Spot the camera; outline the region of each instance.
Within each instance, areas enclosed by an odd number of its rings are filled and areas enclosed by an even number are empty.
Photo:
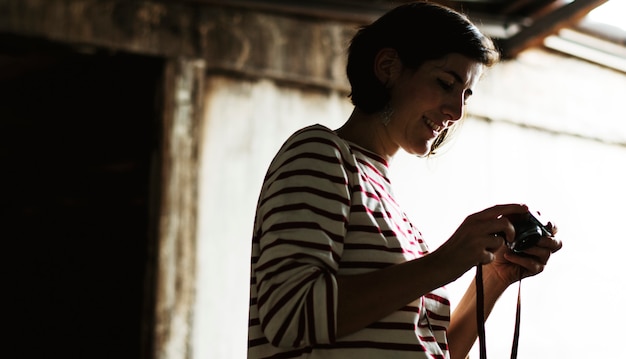
[[[511,242],[507,242],[508,247],[515,253],[521,253],[525,250],[534,246],[542,236],[550,236],[552,235],[549,224],[543,220],[540,213],[535,211],[522,214],[512,215],[507,217],[514,227],[515,231],[515,239]]]

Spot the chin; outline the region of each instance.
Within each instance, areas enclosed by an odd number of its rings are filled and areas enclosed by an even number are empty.
[[[414,148],[409,152],[412,154],[417,156],[418,157],[425,157],[429,155],[431,147],[430,146],[426,146],[428,147]]]
[[[417,140],[409,144],[409,147],[402,147],[408,153],[420,157],[425,157],[429,155],[432,147],[432,140]]]

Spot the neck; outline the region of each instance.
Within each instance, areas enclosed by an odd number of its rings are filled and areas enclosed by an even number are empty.
[[[348,120],[343,126],[336,130],[339,137],[356,144],[366,149],[379,155],[384,158],[389,162],[397,152],[399,147],[390,140],[388,129],[383,123],[381,113],[368,114],[361,111],[357,108],[355,108]]]

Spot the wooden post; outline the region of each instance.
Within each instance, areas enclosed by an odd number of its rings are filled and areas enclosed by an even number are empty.
[[[203,60],[190,60],[178,58],[166,60],[164,75],[163,124],[162,131],[160,214],[157,239],[153,338],[150,339],[152,350],[147,356],[157,359],[182,359],[191,357],[191,343],[193,312],[195,298],[197,222],[198,195],[198,160],[200,132],[199,127],[202,115],[203,89],[205,64]]]

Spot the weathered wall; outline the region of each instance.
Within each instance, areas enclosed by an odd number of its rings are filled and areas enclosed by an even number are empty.
[[[202,5],[193,2],[102,0],[0,0],[0,33],[39,37],[87,50],[97,48],[173,58],[201,59],[207,72],[201,129],[198,207],[197,273],[191,289],[187,278],[178,278],[176,283],[196,292],[194,309],[189,331],[178,331],[161,357],[245,358],[246,346],[250,243],[255,204],[265,170],[276,150],[293,130],[316,122],[337,128],[352,110],[346,97],[343,54],[354,25]],[[626,289],[617,267],[626,242],[620,227],[624,212],[619,206],[626,201],[623,188],[626,133],[621,107],[626,89],[625,75],[570,58],[535,50],[523,53],[517,60],[499,65],[486,74],[470,103],[470,115],[452,146],[438,158],[421,160],[401,155],[392,164],[393,177],[406,209],[434,248],[447,238],[467,214],[497,202],[522,201],[551,213],[560,227],[565,246],[541,278],[524,281],[525,301],[520,358],[592,356],[583,349],[571,345],[571,338],[578,337],[582,320],[593,321],[595,328],[610,327],[612,318],[625,318]],[[503,357],[510,343],[514,301],[508,293],[488,324],[489,345],[495,357]],[[605,293],[601,310],[610,314],[584,318],[580,310],[599,310],[590,294]],[[608,347],[594,346],[593,356],[614,356]],[[467,277],[450,286],[454,298],[458,298]],[[619,342],[618,332],[601,334],[603,342]],[[162,323],[164,333],[186,323]]]
[[[207,88],[206,142],[211,150],[199,150],[207,154],[202,171],[210,171],[204,178],[206,184],[217,183],[227,177],[236,185],[237,166],[230,162],[222,172],[211,171],[220,168],[224,158],[240,156],[237,163],[260,164],[255,147],[274,143],[280,132],[292,128],[283,123],[307,123],[314,108],[320,117],[327,115],[327,92],[345,91],[347,87],[343,71],[343,52],[356,26],[305,17],[295,17],[191,1],[59,0],[0,0],[0,43],[7,41],[23,47],[49,46],[58,51],[78,51],[86,54],[104,52],[125,52],[152,56],[166,60],[163,102],[157,105],[162,110],[163,134],[160,182],[160,200],[158,211],[158,244],[155,253],[155,307],[145,310],[154,312],[154,329],[147,328],[147,355],[157,358],[190,358],[193,348],[205,348],[213,342],[202,338],[213,331],[214,319],[224,313],[211,304],[197,306],[199,315],[193,316],[196,286],[201,296],[204,288],[220,288],[211,281],[206,285],[201,271],[196,281],[195,238],[196,208],[210,218],[218,218],[216,229],[223,230],[206,234],[202,226],[198,238],[208,238],[210,245],[205,247],[206,241],[199,241],[200,267],[210,261],[210,255],[218,255],[220,260],[231,258],[228,250],[219,251],[218,238],[228,238],[227,225],[225,213],[219,206],[215,211],[199,205],[205,198],[208,203],[214,204],[214,192],[208,191],[201,199],[195,196],[198,190],[203,193],[211,187],[225,197],[222,206],[232,205],[233,213],[241,212],[242,198],[251,198],[247,192],[239,190],[221,192],[219,187],[198,186],[196,171],[188,166],[194,165],[201,135],[196,131],[197,115],[205,105],[196,103],[204,77],[193,69],[200,68],[209,73],[229,74],[236,84],[241,79],[271,79],[277,83],[323,92],[315,95],[306,94],[300,104],[283,98],[302,96],[300,91],[258,93],[258,88],[245,82],[233,93],[209,76]],[[281,123],[259,117],[277,109],[284,109]],[[243,128],[239,136],[223,131],[238,122]],[[260,132],[265,131],[265,137],[256,137],[257,133],[247,133],[250,120]],[[259,104],[252,108],[246,90],[256,93]],[[214,103],[235,105],[228,112]],[[232,300],[233,292],[225,289],[223,298]],[[194,331],[199,334],[198,347],[192,339]],[[246,109],[250,110],[248,117],[237,118]],[[245,221],[248,216],[240,215],[237,225]],[[233,280],[234,288],[242,289],[239,282]],[[233,201],[227,197],[236,194],[241,197]],[[225,154],[212,160],[210,156],[221,153]],[[263,105],[267,110],[261,113],[257,107]],[[214,151],[214,145],[227,151]],[[232,148],[237,143],[244,148]],[[192,324],[197,316],[197,328]]]
[[[434,248],[449,236],[466,215],[496,203],[525,202],[549,214],[560,227],[565,246],[541,277],[525,280],[520,358],[559,357],[579,357],[592,353],[571,346],[571,338],[578,336],[581,301],[591,302],[581,297],[612,288],[611,295],[603,299],[610,307],[611,316],[593,318],[597,327],[609,327],[611,317],[624,317],[626,311],[617,304],[626,300],[626,292],[617,268],[625,239],[620,231],[621,203],[626,202],[624,162],[626,156],[624,120],[615,93],[626,94],[626,77],[619,73],[583,62],[541,51],[535,50],[523,54],[518,60],[501,64],[490,70],[479,86],[469,106],[470,114],[452,145],[438,157],[425,160],[400,154],[391,166],[397,190],[409,214]],[[249,261],[249,253],[256,200],[266,168],[275,152],[289,134],[296,129],[316,122],[337,128],[352,110],[349,100],[342,94],[311,92],[277,85],[269,81],[248,82],[220,76],[209,76],[207,89],[207,109],[205,119],[199,235],[198,297],[193,345],[195,358],[244,358],[246,349]],[[515,301],[513,290],[506,293],[487,326],[490,355],[496,357],[508,356],[512,335]],[[449,286],[454,299],[458,300],[472,273]],[[593,353],[610,355],[610,349],[594,347]],[[609,333],[605,340],[620,340]]]
[[[282,143],[293,131],[310,124],[319,123],[335,128],[349,115],[350,107],[344,96],[336,93],[311,92],[279,87],[270,81],[244,82],[220,76],[210,78],[207,84],[207,106],[203,136],[204,147],[202,154],[198,247],[198,289],[193,346],[195,353],[194,358],[245,358],[247,334],[247,314],[252,226],[257,198],[267,166]]]
[[[37,37],[70,45],[88,51],[99,48],[165,57],[203,58],[207,69],[233,72],[241,75],[279,79],[283,81],[329,88],[346,88],[346,82],[343,76],[342,55],[355,26],[305,17],[293,17],[252,10],[207,4],[192,1],[62,0],[0,0],[0,34],[5,33]]]
[[[538,50],[530,50],[523,53],[513,61],[503,63],[491,70],[483,80],[477,97],[470,102],[474,115],[516,123],[526,126],[595,139],[604,142],[626,145],[626,129],[624,125],[625,116],[622,109],[626,87],[626,73],[598,66],[573,57],[561,56]]]

